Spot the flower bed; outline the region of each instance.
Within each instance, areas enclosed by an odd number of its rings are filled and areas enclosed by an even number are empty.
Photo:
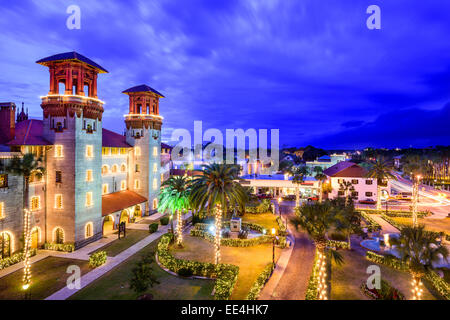
[[[273,273],[274,267],[273,263],[269,263],[260,274],[254,283],[248,294],[246,298],[246,300],[257,300],[261,291]]]
[[[9,257],[1,259],[0,262],[0,270],[4,269],[8,267],[24,260],[24,256],[23,252],[18,252],[20,253],[16,253]],[[30,254],[30,256],[32,256],[36,255],[37,251],[36,249],[31,249]]]
[[[405,296],[397,289],[393,287],[386,281],[382,279],[381,280],[381,288],[379,289],[374,288],[370,290],[367,286],[366,282],[363,282],[360,288],[363,293],[364,294],[368,297],[375,300],[405,300]]]
[[[157,254],[159,262],[166,268],[173,272],[177,273],[181,269],[187,269],[191,270],[193,275],[211,278],[216,278],[214,289],[214,299],[219,300],[228,300],[233,290],[238,277],[239,267],[231,264],[215,264],[175,258],[169,251],[169,245],[173,235],[171,234],[166,234],[161,237],[157,247]]]
[[[61,244],[53,243],[45,243],[44,245],[44,249],[49,250],[59,251],[66,252],[72,252],[76,249],[75,248],[74,244],[70,243]]]

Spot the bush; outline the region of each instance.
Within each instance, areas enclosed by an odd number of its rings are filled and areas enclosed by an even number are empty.
[[[347,236],[345,234],[336,232],[332,232],[330,236],[330,240],[341,241],[345,241],[347,240]]]
[[[163,225],[168,225],[169,223],[169,217],[167,216],[165,216],[160,219],[160,224]]]
[[[74,244],[70,243],[59,244],[55,243],[45,243],[44,245],[44,249],[49,250],[59,251],[66,252],[72,252],[76,249],[75,248]]]
[[[193,271],[189,268],[183,267],[178,270],[178,275],[182,277],[191,277],[193,275]]]
[[[157,253],[159,261],[164,267],[174,272],[178,273],[181,268],[188,268],[192,271],[192,275],[212,278],[216,278],[214,289],[215,293],[214,299],[219,300],[226,300],[230,297],[235,285],[239,271],[239,267],[234,265],[221,263],[216,265],[212,263],[206,263],[195,261],[175,258],[170,252],[168,248],[173,237],[172,233],[163,235],[158,243],[157,249]]]
[[[0,270],[1,270],[24,260],[24,256],[23,252],[18,252],[20,253],[16,253],[9,257],[4,258],[0,260]],[[36,255],[37,251],[36,249],[31,249],[30,254],[30,256],[32,256]]]
[[[141,257],[140,261],[136,262],[135,266],[132,270],[132,276],[129,282],[130,289],[131,289],[137,294],[141,294],[146,291],[149,287],[153,287],[154,283],[160,283],[157,281],[152,269],[153,257],[152,259],[153,254],[149,254]]]
[[[149,225],[149,233],[153,233],[157,231],[158,229],[158,225],[159,227],[158,223],[153,223]]]
[[[222,232],[222,238],[230,238],[231,234],[231,231],[228,229],[224,229]]]
[[[92,268],[96,268],[106,263],[107,257],[107,255],[105,251],[100,251],[93,253],[89,258],[89,266]]]
[[[248,231],[246,230],[241,230],[240,232],[239,230],[238,238],[241,239],[247,239],[248,237]]]
[[[246,300],[257,300],[261,291],[263,288],[265,284],[269,279],[272,274],[274,265],[272,264],[274,263],[269,263],[264,269],[258,277],[252,286],[248,294],[247,295]]]

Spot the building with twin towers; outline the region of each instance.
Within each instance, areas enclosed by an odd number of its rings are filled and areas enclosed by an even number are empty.
[[[36,62],[49,69],[49,92],[41,98],[42,120],[29,119],[23,111],[16,117],[16,105],[10,102],[0,104],[0,223],[1,258],[8,256],[21,249],[21,239],[23,235],[23,209],[26,204],[32,213],[32,247],[38,247],[46,243],[73,244],[76,249],[96,240],[115,229],[120,222],[126,222],[150,213],[157,209],[159,191],[164,175],[161,169],[161,128],[163,119],[159,113],[159,102],[163,95],[145,84],[122,91],[129,97],[129,112],[125,116],[125,134],[120,134],[103,128],[102,121],[105,103],[99,98],[97,91],[98,76],[108,71],[88,58],[76,52],[68,52],[41,59]],[[42,179],[31,175],[27,199],[24,198],[24,182],[22,177],[11,174],[5,169],[14,157],[23,157],[27,152],[41,158],[46,171]],[[163,145],[163,151],[168,152],[168,146]]]

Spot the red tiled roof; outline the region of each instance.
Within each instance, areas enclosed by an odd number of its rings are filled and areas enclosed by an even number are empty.
[[[102,131],[102,146],[105,147],[111,147],[126,148],[130,148],[133,147],[126,142],[126,138],[125,136],[103,128]]]
[[[323,171],[324,174],[330,177],[339,177],[360,178],[365,177],[367,173],[367,170],[360,166],[354,163],[347,161],[342,161],[331,167]]]
[[[85,63],[96,69],[101,73],[107,73],[108,71],[90,59],[74,51],[72,52],[67,52],[53,55],[36,61],[36,63],[46,66],[48,62],[59,61],[71,60],[80,61]]]
[[[127,208],[147,201],[148,199],[134,192],[129,190],[122,191],[113,193],[102,196],[102,217],[107,215]]]
[[[43,121],[41,120],[29,119],[16,123],[15,134],[15,138],[11,141],[6,144],[11,145],[50,145],[51,143],[46,140],[42,137],[43,129]]]

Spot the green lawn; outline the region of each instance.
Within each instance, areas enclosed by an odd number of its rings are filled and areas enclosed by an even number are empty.
[[[149,231],[145,230],[141,230],[127,229],[126,232],[126,236],[124,239],[121,234],[121,240],[117,239],[108,244],[101,248],[91,253],[101,251],[106,251],[107,256],[113,257],[123,251],[127,249],[141,240],[150,235]],[[115,234],[117,237],[117,232]]]
[[[30,287],[31,293],[31,299],[38,300],[44,299],[65,286],[67,278],[72,274],[66,273],[67,267],[71,265],[78,265],[81,269],[82,274],[84,274],[91,270],[88,266],[88,261],[70,259],[53,257],[49,257],[32,264],[31,267],[32,283]],[[0,300],[15,300],[24,298],[24,292],[21,290],[23,274],[23,269],[21,269],[0,279]]]
[[[364,258],[359,248],[354,251],[342,250],[338,251],[344,256],[344,265],[338,266],[333,262],[331,274],[331,300],[370,300],[359,289],[361,283],[367,280],[369,276],[366,271],[368,266],[376,264]],[[387,267],[379,264],[381,272],[381,277],[403,293],[406,299],[412,299],[411,288],[411,278],[410,274]],[[433,300],[441,298],[428,283],[425,282],[423,300]]]
[[[256,214],[252,214],[246,213],[242,218],[242,222],[245,222],[252,223],[260,225],[264,227],[270,232],[271,229],[274,228],[278,229],[278,224],[276,220],[277,215],[270,213]]]
[[[272,244],[264,244],[245,248],[221,246],[221,262],[237,265],[240,268],[237,282],[233,292],[231,298],[235,300],[245,299],[254,282],[267,264],[271,262],[272,258]],[[202,238],[184,235],[184,247],[180,249],[176,247],[171,247],[171,252],[178,258],[194,260],[204,262],[213,262],[214,256],[214,251],[213,244]],[[276,258],[277,260],[281,249],[276,248]]]
[[[139,260],[142,255],[148,254],[154,252],[158,241],[156,240],[109,272],[75,294],[69,299],[80,300],[135,300],[137,296],[129,287],[128,282],[131,276],[131,271],[134,266],[135,262]],[[194,280],[181,278],[173,276],[163,270],[154,262],[152,265],[155,275],[160,283],[149,289],[146,293],[151,293],[156,300],[184,300],[188,299],[201,300],[208,300],[214,298],[211,295],[214,285],[214,280],[204,280],[198,279]]]

